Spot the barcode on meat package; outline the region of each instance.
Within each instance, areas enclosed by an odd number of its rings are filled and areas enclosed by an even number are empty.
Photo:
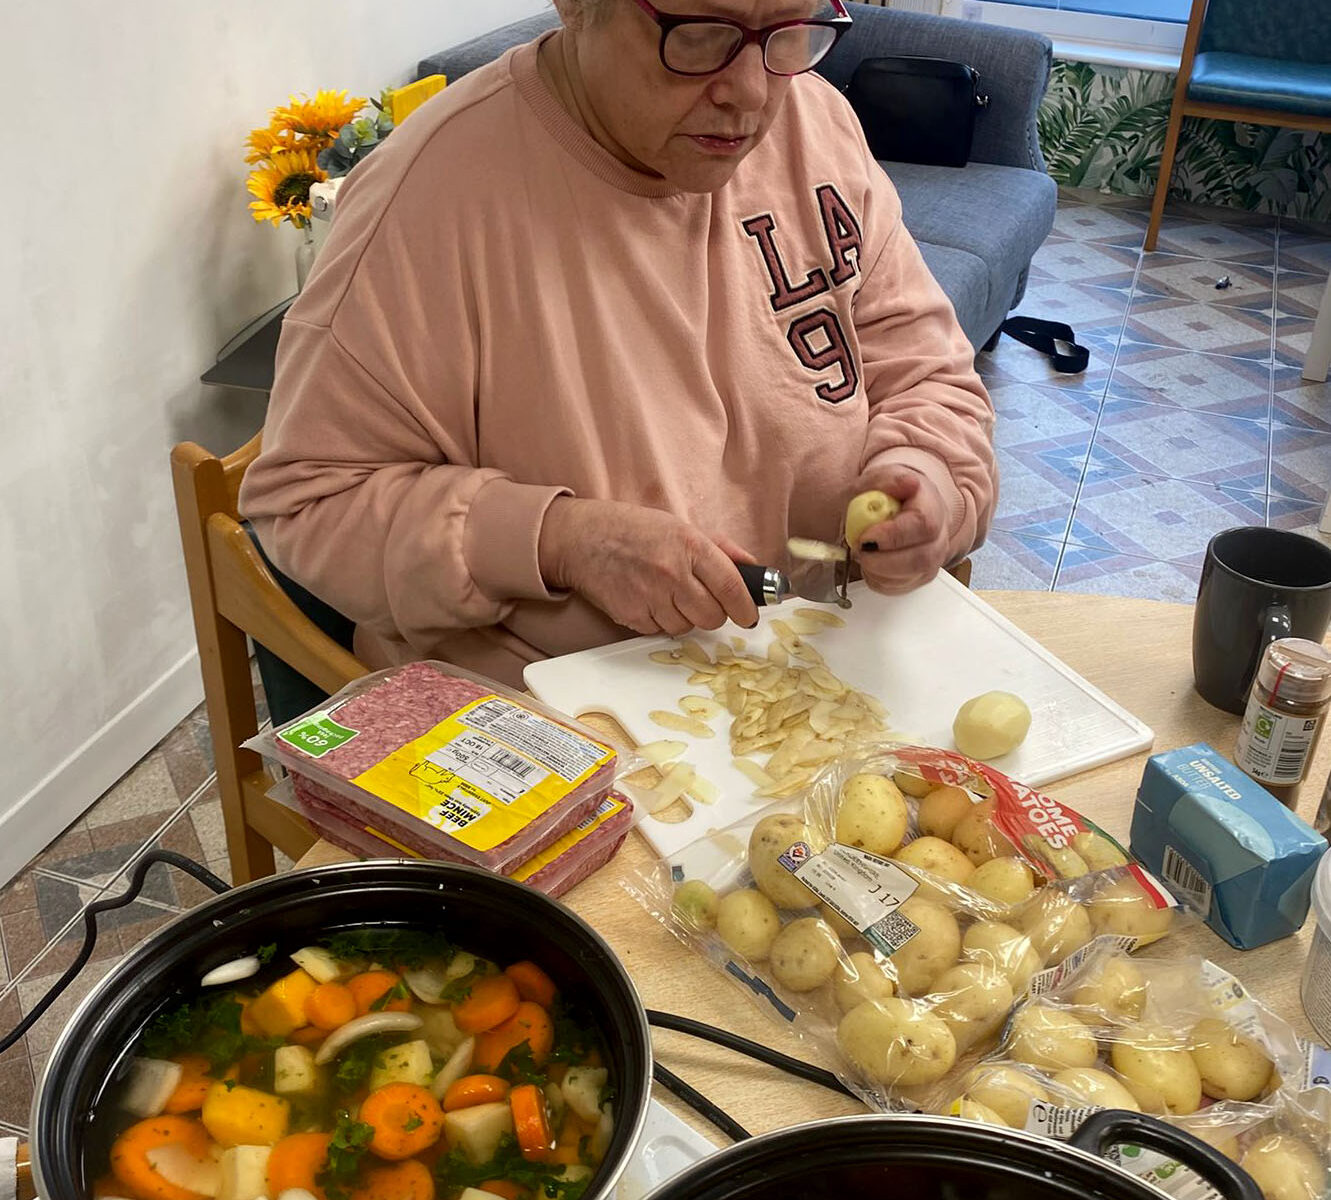
[[[1183,895],[1189,906],[1205,916],[1210,910],[1212,888],[1197,868],[1189,862],[1171,845],[1165,845],[1161,872],[1165,881]]]
[[[534,774],[543,777],[546,773],[545,769],[504,748],[496,746],[486,757],[492,762],[524,780],[530,779]]]
[[[531,711],[498,697],[480,703],[468,711],[457,715],[458,722],[473,729],[482,730],[528,756],[571,783],[599,763],[606,753],[604,748]]]

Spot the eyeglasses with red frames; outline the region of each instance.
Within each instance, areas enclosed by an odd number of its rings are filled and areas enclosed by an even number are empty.
[[[688,76],[704,76],[724,70],[751,43],[759,44],[766,70],[773,75],[792,76],[807,72],[822,61],[853,22],[842,0],[830,0],[834,17],[789,20],[758,29],[721,17],[662,14],[647,0],[634,1],[661,29],[659,54],[662,64],[672,73]]]

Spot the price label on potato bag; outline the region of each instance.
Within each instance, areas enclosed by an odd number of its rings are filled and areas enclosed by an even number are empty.
[[[837,842],[815,855],[805,843],[796,843],[778,860],[816,895],[856,929],[877,949],[886,954],[894,953],[919,932],[919,927],[896,911],[918,888],[918,883],[890,860]]]

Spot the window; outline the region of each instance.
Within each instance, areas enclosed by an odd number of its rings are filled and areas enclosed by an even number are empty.
[[[1070,12],[1090,13],[1108,16],[1187,24],[1190,7],[1189,0],[991,0],[998,4],[1020,3],[1024,6]]]

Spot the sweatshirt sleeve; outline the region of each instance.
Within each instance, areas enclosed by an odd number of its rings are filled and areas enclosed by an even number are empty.
[[[868,486],[877,467],[898,463],[924,474],[937,486],[948,508],[949,562],[963,558],[983,540],[996,501],[997,477],[993,447],[994,414],[989,397],[974,367],[974,352],[958,323],[952,305],[929,270],[901,218],[901,207],[895,189],[877,164],[872,164],[874,176],[866,220],[884,232],[855,302],[854,321],[860,347],[870,415],[859,483]]]
[[[339,199],[339,218],[308,285],[284,322],[262,453],[246,473],[239,504],[277,566],[348,617],[381,635],[400,638],[422,654],[450,631],[499,623],[519,600],[554,600],[539,572],[537,549],[544,513],[563,487],[519,483],[498,470],[478,467],[474,309],[464,294],[465,262],[448,260],[447,246],[427,248],[441,267],[426,279],[415,264],[422,252],[418,229],[378,201],[370,161],[364,182],[348,183]]]

